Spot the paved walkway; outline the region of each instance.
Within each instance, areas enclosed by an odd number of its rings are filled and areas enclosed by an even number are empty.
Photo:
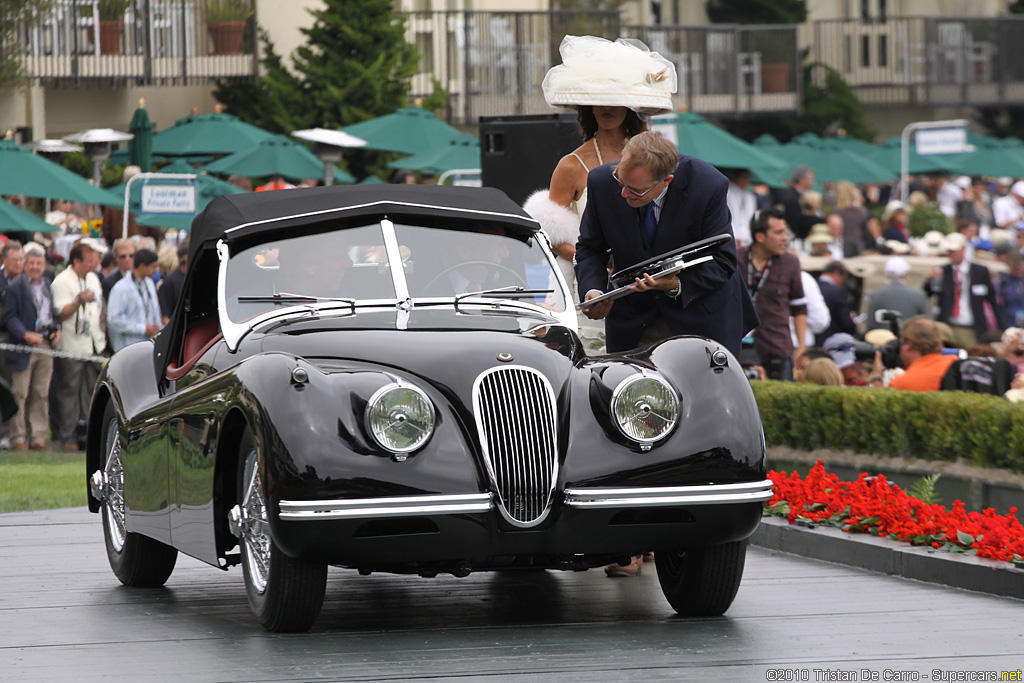
[[[842,680],[816,677],[815,668],[860,675],[860,670],[906,672],[1012,670],[1024,667],[1024,602],[916,582],[755,548],[749,550],[746,577],[732,609],[722,619],[690,620],[675,617],[662,596],[651,564],[637,579],[608,579],[599,571],[580,573],[475,574],[465,579],[404,577],[331,570],[325,611],[311,633],[284,636],[265,633],[248,611],[240,571],[223,572],[183,557],[165,589],[152,590],[122,588],[107,566],[99,518],[82,508],[0,515],[0,680],[21,681],[346,681],[515,682],[706,681],[767,681],[767,669],[790,669],[791,680]]]

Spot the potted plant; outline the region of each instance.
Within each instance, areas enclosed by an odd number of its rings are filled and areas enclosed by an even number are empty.
[[[124,32],[124,15],[134,0],[98,0],[96,7],[99,19],[99,41],[101,54],[119,54],[121,38]]]
[[[745,44],[749,46],[749,51],[758,55],[760,66],[763,93],[773,93],[792,92],[795,88],[790,83],[793,64],[797,59],[796,26],[750,26],[740,29],[748,34]]]
[[[241,54],[246,23],[253,13],[249,0],[209,0],[206,6],[206,18],[208,30],[213,46],[212,53],[218,55]]]
[[[78,5],[79,14],[85,22],[87,34],[91,43],[95,46],[98,34],[101,54],[116,54],[120,52],[121,37],[124,32],[124,17],[126,12],[132,5],[134,0],[96,0],[95,4],[91,3],[83,3]]]

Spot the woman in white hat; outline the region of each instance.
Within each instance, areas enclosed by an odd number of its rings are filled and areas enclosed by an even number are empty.
[[[539,222],[551,241],[563,276],[575,294],[575,279],[573,261],[581,217],[586,205],[587,175],[592,168],[621,159],[623,147],[629,138],[648,128],[644,116],[672,111],[671,94],[676,91],[676,77],[674,65],[639,41],[624,38],[613,42],[593,36],[565,36],[560,47],[563,63],[550,69],[541,85],[548,105],[575,108],[584,143],[559,161],[552,175],[549,188],[534,192],[524,204],[524,210]]]

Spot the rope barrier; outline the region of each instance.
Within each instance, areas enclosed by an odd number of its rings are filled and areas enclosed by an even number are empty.
[[[5,351],[9,351],[33,353],[61,358],[99,363],[103,363],[109,359],[103,356],[71,353],[43,347],[5,343],[0,343],[0,350]]]

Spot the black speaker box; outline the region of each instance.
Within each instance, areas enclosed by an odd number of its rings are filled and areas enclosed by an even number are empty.
[[[522,205],[528,195],[538,189],[548,187],[552,173],[559,160],[583,144],[578,129],[575,114],[553,114],[480,117],[481,165],[483,186],[501,189],[515,202]]]

